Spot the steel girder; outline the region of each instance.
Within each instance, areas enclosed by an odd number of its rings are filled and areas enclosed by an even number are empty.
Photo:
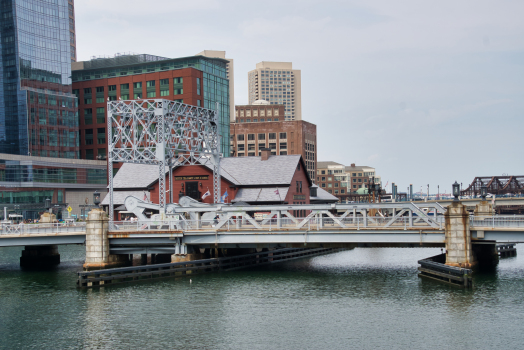
[[[212,160],[213,166],[214,188],[215,202],[219,202],[220,190],[220,138],[218,104],[216,111],[162,99],[147,100],[111,101],[107,103],[108,155],[108,165],[110,205],[110,221],[114,221],[113,202],[113,162],[122,162],[157,165],[159,169],[159,206],[162,213],[165,209],[166,198],[165,167],[202,164]]]

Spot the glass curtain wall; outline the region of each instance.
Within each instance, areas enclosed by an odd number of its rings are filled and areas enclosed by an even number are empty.
[[[71,77],[71,56],[69,12],[67,0],[4,0],[0,2],[1,52],[0,68],[2,72],[2,80],[0,86],[0,108],[5,109],[0,115],[0,153],[68,158],[79,158],[77,102],[76,97],[72,94]]]

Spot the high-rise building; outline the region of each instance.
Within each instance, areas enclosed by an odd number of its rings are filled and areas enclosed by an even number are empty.
[[[77,104],[77,98],[72,94],[71,77],[71,63],[76,57],[74,21],[74,1],[62,0],[47,1],[43,0],[2,0],[0,4],[0,31],[1,35],[0,48],[0,153],[65,158],[78,158],[79,150]]]
[[[234,119],[235,106],[234,101],[234,60],[230,58],[226,58],[226,52],[224,51],[209,50],[205,50],[197,54],[198,55],[214,58],[221,58],[227,60],[226,67],[226,76],[229,81],[229,97],[230,115],[230,119],[232,123]]]
[[[230,109],[229,104],[229,83],[226,72],[227,61],[223,59],[198,56],[173,59],[150,55],[116,55],[111,58],[98,58],[86,61],[72,63],[73,91],[79,99],[80,130],[81,142],[81,159],[105,159],[107,154],[107,101],[147,99],[166,99],[215,110],[217,101],[220,109],[221,151],[225,157],[229,156]]]
[[[265,100],[272,104],[285,105],[285,120],[302,120],[301,105],[301,71],[292,68],[292,62],[268,62],[264,61],[256,64],[256,69],[249,72],[248,77],[249,101],[250,105],[259,100]]]

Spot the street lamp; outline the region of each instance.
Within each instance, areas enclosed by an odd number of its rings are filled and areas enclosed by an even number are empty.
[[[485,201],[487,193],[487,187],[484,183],[481,187],[480,192],[481,196],[483,201]]]
[[[45,201],[45,209],[49,209],[51,206],[51,200],[50,198],[46,198]]]
[[[100,192],[99,194],[97,190],[95,190],[95,192],[93,194],[93,202],[97,207],[100,203]]]
[[[459,201],[460,191],[460,186],[455,180],[455,182],[452,186],[453,191],[454,201]]]

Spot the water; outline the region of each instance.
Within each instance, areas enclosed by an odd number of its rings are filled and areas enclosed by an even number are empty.
[[[503,258],[495,271],[475,274],[475,290],[463,290],[417,277],[417,260],[441,253],[439,249],[359,249],[248,270],[192,276],[191,285],[188,277],[86,290],[76,290],[76,271],[81,270],[85,247],[77,246],[60,247],[62,263],[56,270],[45,272],[22,272],[17,264],[21,248],[0,248],[0,349],[71,349],[86,348],[109,349],[153,348],[198,349],[393,349],[401,348],[458,349],[522,348],[524,341],[522,326],[524,319],[524,257]]]

